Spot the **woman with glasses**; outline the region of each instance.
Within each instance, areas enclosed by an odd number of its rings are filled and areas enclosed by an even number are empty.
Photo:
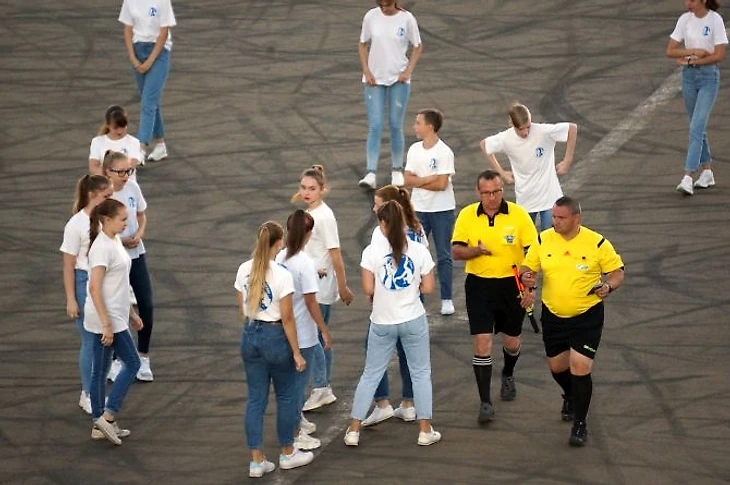
[[[151,335],[153,327],[153,298],[151,282],[146,263],[145,250],[143,240],[147,224],[146,213],[147,204],[138,184],[128,178],[135,172],[128,158],[124,153],[110,151],[105,154],[102,166],[104,174],[111,179],[114,190],[112,198],[126,204],[128,215],[127,227],[121,234],[121,241],[132,260],[130,274],[130,284],[137,302],[139,315],[144,323],[143,329],[138,332],[138,349],[141,360],[141,365],[136,378],[142,381],[153,381],[153,375],[150,364],[149,351]],[[116,360],[112,364],[109,377],[113,382],[121,368],[121,364]]]

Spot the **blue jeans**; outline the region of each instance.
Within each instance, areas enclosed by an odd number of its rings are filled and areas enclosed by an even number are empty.
[[[431,370],[428,323],[425,314],[417,319],[395,325],[381,325],[371,322],[368,338],[368,347],[364,371],[360,379],[355,393],[351,418],[363,421],[369,409],[376,389],[385,372],[397,342],[400,337],[408,361],[408,365],[413,384],[415,406],[418,419],[432,419],[432,391]]]
[[[145,255],[143,254],[132,260],[129,278],[131,286],[134,292],[140,317],[144,325],[142,330],[138,332],[138,351],[144,354],[148,353],[153,325],[154,310],[152,288],[149,273],[147,268]]]
[[[422,225],[427,238],[432,233],[437,257],[437,271],[440,287],[440,295],[442,300],[452,300],[452,275],[453,263],[451,251],[451,238],[453,234],[455,219],[454,209],[440,212],[415,212]]]
[[[294,429],[299,425],[300,415],[296,406],[300,399],[296,394],[296,370],[291,349],[281,323],[275,324],[253,320],[247,323],[243,329],[240,349],[245,371],[248,388],[248,402],[244,419],[247,442],[250,449],[261,449],[263,438],[263,420],[267,405],[270,385],[273,382],[277,405],[277,435],[281,447],[292,445],[294,440]]]
[[[708,121],[719,91],[720,79],[719,67],[715,64],[697,67],[687,67],[683,68],[682,89],[686,109],[689,119],[689,141],[684,170],[690,172],[696,171],[701,164],[705,164],[711,162],[711,153],[707,138],[706,129]]]
[[[551,209],[535,212],[530,212],[529,214],[534,224],[538,216],[540,221],[539,228],[539,232],[543,231],[552,227],[552,210]]]
[[[403,83],[397,82],[390,86],[378,85],[374,87],[364,84],[364,95],[368,121],[368,134],[366,148],[367,172],[376,172],[380,154],[381,139],[386,107],[387,106],[390,135],[392,166],[393,170],[402,170],[403,164],[405,145],[403,128],[404,120],[410,96],[410,83]]]
[[[149,145],[152,139],[162,138],[165,132],[160,107],[161,96],[168,76],[170,64],[170,50],[163,48],[150,69],[144,74],[140,74],[133,68],[135,79],[141,99],[140,114],[140,119],[137,137],[141,143]],[[140,62],[144,62],[152,53],[154,46],[154,42],[138,42],[133,44],[135,55]]]
[[[140,359],[129,330],[125,330],[114,334],[113,343],[109,346],[104,346],[101,342],[101,334],[93,334],[93,355],[90,397],[91,402],[93,419],[98,419],[103,413],[105,409],[115,416],[119,411],[131,385],[134,381],[140,366]],[[113,385],[105,406],[105,395],[106,377],[108,373],[113,353],[123,362],[122,368]]]
[[[320,348],[316,349],[313,358],[312,379],[314,388],[328,387],[331,383],[333,355],[332,349],[324,350],[324,340],[320,331],[319,333]],[[323,316],[324,323],[328,326],[331,314],[331,305],[323,304],[319,304],[320,310]]]
[[[402,398],[408,400],[413,400],[413,392],[412,383],[408,366],[407,358],[400,339],[399,337],[396,345],[396,349],[398,356],[399,366],[402,382]],[[389,393],[388,373],[387,368],[374,394],[374,400],[377,401],[388,399]],[[367,352],[368,344],[368,337],[366,334],[365,349]],[[368,336],[369,334],[369,327],[368,329]]]
[[[79,315],[75,322],[78,330],[80,339],[79,360],[78,362],[82,388],[82,392],[89,393],[90,391],[92,370],[94,334],[86,330],[83,325],[84,317],[83,311],[87,295],[87,290],[88,274],[86,270],[74,269],[75,281],[75,296],[77,304],[79,308]]]
[[[311,374],[312,364],[315,355],[318,349],[322,350],[320,343],[318,343],[313,346],[306,348],[300,348],[300,351],[307,364],[303,372],[297,372],[295,376],[295,391],[297,398],[297,413],[301,414],[307,398],[306,391],[307,385]]]

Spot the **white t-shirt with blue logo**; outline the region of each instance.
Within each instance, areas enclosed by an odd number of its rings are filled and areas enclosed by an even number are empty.
[[[132,39],[133,43],[142,42],[148,43],[156,41],[162,27],[173,27],[177,24],[171,4],[171,0],[124,0],[118,20],[122,23],[133,28],[133,35]],[[172,46],[172,40],[171,31],[169,31],[165,45],[165,49],[170,50]]]
[[[308,211],[314,220],[312,235],[304,250],[313,261],[318,272],[324,275],[318,279],[319,289],[317,296],[317,301],[322,304],[331,305],[339,299],[338,284],[329,250],[340,247],[338,228],[334,213],[326,203],[322,202],[319,206]]]
[[[100,135],[93,138],[90,147],[89,159],[98,160],[100,164],[103,163],[105,153],[109,150],[124,153],[130,160],[134,159],[139,163],[143,158],[140,141],[134,136],[128,134],[118,140],[112,140],[106,135]],[[136,181],[136,170],[128,179]]]
[[[88,258],[89,270],[93,271],[95,267],[104,266],[105,272],[101,283],[102,297],[114,334],[128,329],[131,301],[131,295],[129,279],[129,273],[131,266],[131,260],[124,248],[118,235],[111,238],[101,231],[100,232],[89,250]],[[84,327],[87,331],[97,334],[103,333],[103,324],[94,304],[91,294],[87,291],[88,295],[84,308]]]
[[[555,166],[555,156],[554,149],[557,142],[567,142],[570,123],[545,124],[532,122],[527,138],[521,138],[513,127],[485,139],[486,150],[490,154],[504,153],[508,157],[513,173],[515,184],[516,203],[521,206],[529,213],[551,209],[557,199],[563,196]]]
[[[286,259],[286,248],[276,256],[276,262],[288,270],[293,279],[294,290],[293,301],[293,311],[296,322],[298,345],[301,350],[315,346],[318,341],[318,331],[316,323],[307,307],[304,296],[308,294],[316,294],[319,287],[317,272],[313,260],[302,250],[290,258]]]
[[[409,240],[422,244],[428,248],[429,244],[427,237],[422,227],[418,232],[410,228],[406,228],[406,235]],[[387,239],[378,225],[373,230],[371,237],[371,244],[384,241],[387,243]]]
[[[253,315],[248,315],[248,282],[253,261],[252,259],[240,264],[234,284],[234,288],[243,294],[243,312],[250,320],[260,320],[270,322],[276,322],[281,320],[280,302],[281,298],[294,293],[295,289],[292,277],[288,270],[276,262],[271,261],[265,277],[265,287],[258,311]]]
[[[420,285],[422,277],[432,271],[435,265],[429,251],[421,244],[409,240],[407,250],[401,257],[401,262],[397,266],[392,255],[392,250],[387,240],[378,238],[363,250],[360,266],[364,269],[374,274],[375,281],[372,311],[370,318],[371,322],[382,325],[393,325],[408,322],[425,314],[425,309],[420,299]]]
[[[138,184],[132,180],[128,180],[124,187],[119,191],[113,193],[112,198],[125,204],[127,211],[127,227],[120,235],[121,238],[133,236],[139,227],[138,216],[138,212],[144,212],[147,208],[147,203]],[[133,260],[146,252],[142,240],[136,248],[127,248],[128,253]]]
[[[670,35],[670,38],[678,42],[684,42],[685,48],[690,49],[702,49],[710,53],[714,53],[715,45],[728,44],[728,40],[724,22],[720,14],[710,9],[704,18],[697,18],[693,12],[686,12],[679,18],[674,30]]]
[[[422,44],[416,19],[410,12],[401,10],[394,15],[385,15],[378,6],[368,11],[363,18],[360,40],[361,43],[370,43],[368,66],[378,85],[389,86],[397,82],[399,76],[408,66],[409,61],[406,55],[410,43],[414,48]],[[364,75],[361,81],[365,82]]]
[[[439,212],[455,209],[455,196],[451,178],[455,171],[454,154],[449,146],[440,139],[430,150],[425,148],[422,141],[412,144],[407,153],[405,170],[421,177],[433,175],[449,175],[447,187],[441,191],[437,191],[418,188],[412,188],[411,199],[414,209],[418,212]]]
[[[90,218],[88,214],[82,209],[71,217],[65,226],[63,240],[60,250],[62,252],[76,257],[75,269],[88,271],[88,256],[89,240]]]

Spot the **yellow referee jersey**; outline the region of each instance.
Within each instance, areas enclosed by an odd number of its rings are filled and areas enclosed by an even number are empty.
[[[481,202],[471,204],[463,208],[460,212],[455,223],[451,244],[460,244],[475,248],[480,242],[493,254],[486,256],[481,256],[465,261],[465,272],[486,278],[499,278],[508,277],[513,275],[512,265],[520,266],[524,258],[524,249],[537,243],[537,233],[535,226],[528,213],[521,207],[514,203],[503,200],[498,212],[491,218],[483,211]]]
[[[578,234],[571,240],[566,240],[551,228],[542,232],[536,245],[531,246],[522,264],[534,271],[543,271],[542,301],[552,313],[560,317],[567,318],[581,314],[602,300],[594,294],[589,294],[592,287],[600,282],[602,275],[624,267],[624,263],[609,241],[600,234],[581,225]]]

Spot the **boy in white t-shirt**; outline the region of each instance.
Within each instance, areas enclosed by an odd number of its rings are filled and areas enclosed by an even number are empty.
[[[432,233],[437,255],[437,271],[440,285],[441,307],[441,315],[452,315],[455,311],[452,299],[452,271],[451,240],[455,218],[455,197],[451,178],[455,172],[453,151],[437,135],[443,123],[443,115],[438,109],[424,109],[418,112],[413,128],[419,141],[409,147],[404,175],[406,186],[412,188],[411,201],[427,237]]]
[[[524,208],[533,220],[540,219],[540,231],[550,228],[552,224],[551,208],[556,200],[563,196],[558,177],[567,173],[573,161],[573,156],[577,139],[577,124],[565,122],[554,124],[532,123],[530,110],[522,104],[515,103],[509,108],[510,128],[492,136],[486,138],[480,142],[481,149],[489,161],[491,166],[506,182],[515,184],[516,203]],[[566,149],[564,157],[556,166],[554,149],[557,142],[566,142]],[[505,153],[508,158],[513,171],[505,171],[495,157],[496,153]]]

